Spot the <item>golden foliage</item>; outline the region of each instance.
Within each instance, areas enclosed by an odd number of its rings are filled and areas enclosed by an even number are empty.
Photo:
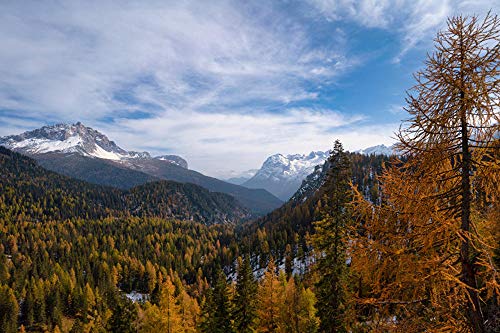
[[[409,94],[407,110],[411,116],[408,126],[400,130],[398,147],[404,154],[405,162],[395,161],[382,177],[382,204],[377,206],[369,202],[358,192],[354,204],[360,227],[353,230],[351,248],[352,268],[361,278],[364,288],[360,290],[357,301],[368,315],[367,322],[373,331],[485,332],[485,320],[482,309],[490,302],[498,302],[500,291],[500,274],[493,260],[493,249],[498,245],[500,160],[499,156],[500,92],[498,70],[500,55],[500,19],[489,14],[482,22],[478,18],[454,17],[449,20],[447,30],[438,34],[435,53],[426,62],[427,68],[416,74],[417,84]]]

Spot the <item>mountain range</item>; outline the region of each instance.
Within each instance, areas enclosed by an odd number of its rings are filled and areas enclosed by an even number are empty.
[[[207,176],[188,168],[188,162],[180,156],[174,155],[153,156],[147,152],[127,151],[119,146],[105,135],[78,122],[74,124],[58,124],[0,138],[0,145],[34,158],[45,168],[75,178],[97,184],[123,189],[127,189],[150,182],[163,179],[196,184],[212,191],[230,194],[256,215],[268,213],[290,199],[299,189],[306,178],[317,177],[313,174],[321,171],[318,166],[323,165],[329,156],[329,151],[314,151],[307,154],[276,154],[267,158],[258,170],[253,169],[234,175],[225,181]],[[364,155],[391,155],[396,153],[393,146],[379,145],[356,151]]]
[[[231,172],[230,175],[225,178],[226,181],[237,185],[241,185],[253,177],[259,170],[260,169],[252,169],[241,172]]]
[[[313,151],[308,154],[296,154],[288,155],[276,154],[269,157],[265,160],[261,168],[249,179],[241,183],[244,186],[251,188],[261,188],[265,189],[279,198],[284,201],[289,200],[301,186],[302,182],[309,176],[311,177],[318,177],[311,174],[320,172],[322,166],[328,158],[330,151]],[[396,154],[394,146],[387,146],[383,144],[356,151],[354,152],[364,155],[383,155],[388,156]]]
[[[123,189],[129,189],[135,186],[162,179],[185,183],[192,183],[203,187],[213,192],[220,192],[229,194],[235,198],[255,215],[265,214],[280,206],[283,202],[264,189],[251,189],[219,180],[189,169],[187,161],[177,155],[165,155],[152,157],[148,152],[125,151],[103,134],[79,122],[74,124],[60,124],[44,127],[17,135],[13,135],[0,138],[0,145],[12,150],[29,156],[35,159],[45,168],[67,176],[97,184]]]

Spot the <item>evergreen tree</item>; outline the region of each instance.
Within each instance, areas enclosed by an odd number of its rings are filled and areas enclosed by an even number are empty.
[[[185,333],[195,333],[196,331],[197,324],[200,313],[200,309],[197,300],[194,298],[190,297],[188,293],[183,289],[178,297],[178,302],[180,307],[181,325],[181,331]]]
[[[282,281],[285,284],[284,289],[283,301],[281,305],[281,332],[296,333],[306,332],[311,333],[317,332],[319,320],[316,316],[316,311],[315,304],[316,300],[314,294],[310,289],[306,289],[302,286],[296,284],[295,280],[292,276],[288,281]]]
[[[475,196],[482,195],[487,203],[494,203],[499,190],[497,179],[500,172],[500,166],[494,155],[498,155],[498,137],[500,130],[499,102],[500,98],[498,71],[500,59],[500,19],[495,15],[488,14],[483,21],[475,17],[465,17],[459,16],[449,19],[447,29],[439,34],[435,40],[436,52],[428,57],[426,68],[416,74],[417,84],[409,94],[407,110],[411,116],[406,127],[399,132],[400,148],[409,159],[406,172],[418,177],[424,175],[435,179],[436,193],[431,194],[440,210],[446,211],[449,217],[454,220],[458,229],[457,235],[461,240],[458,260],[460,264],[459,284],[463,287],[464,298],[463,307],[472,332],[485,332],[484,322],[480,292],[484,285],[491,283],[482,280],[489,280],[498,284],[498,270],[492,268],[491,255],[483,242],[483,237],[477,233],[483,227],[473,219]],[[479,208],[487,212],[489,204]]]
[[[122,297],[117,299],[113,312],[109,322],[109,328],[111,332],[116,332],[131,333],[136,332],[135,323],[138,315],[136,306],[126,297]]]
[[[351,269],[358,275],[364,287],[355,299],[368,316],[365,322],[372,330],[424,332],[428,331],[481,332],[498,330],[494,314],[484,310],[488,304],[494,305],[500,296],[499,271],[493,260],[493,250],[497,244],[494,230],[498,225],[500,164],[498,138],[500,127],[498,110],[499,92],[498,68],[500,57],[500,20],[495,16],[487,15],[484,20],[458,16],[450,19],[446,30],[438,34],[436,40],[436,52],[429,56],[425,68],[416,75],[417,85],[409,94],[407,110],[411,117],[399,134],[399,148],[406,162],[395,161],[382,176],[381,205],[375,205],[364,198],[362,193],[356,193],[355,208],[359,221],[359,231],[351,240]],[[490,317],[487,323],[484,317],[485,312]]]
[[[346,315],[349,294],[348,287],[348,272],[346,251],[348,239],[348,230],[351,223],[351,216],[349,206],[352,197],[350,188],[351,172],[351,164],[348,156],[344,151],[341,143],[336,140],[329,161],[331,165],[330,172],[325,185],[325,194],[323,206],[323,219],[314,223],[315,233],[312,238],[312,242],[318,257],[316,267],[319,278],[316,284],[316,295],[318,299],[318,314],[320,318],[320,331],[325,332],[346,332],[348,327]]]
[[[226,279],[226,276],[223,271],[219,269],[214,287],[208,291],[208,295],[206,297],[206,301],[203,307],[202,320],[200,327],[201,331],[207,333],[229,333],[234,332],[231,320],[231,306]]]
[[[233,317],[235,330],[242,333],[254,332],[256,317],[256,311],[257,303],[256,305],[257,284],[254,277],[250,261],[250,255],[246,255],[243,260],[240,256],[238,259],[238,263],[236,287],[236,292],[233,303],[234,303]]]

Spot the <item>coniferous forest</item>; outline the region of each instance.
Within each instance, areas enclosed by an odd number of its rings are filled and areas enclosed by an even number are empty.
[[[305,182],[295,196],[278,209],[256,219],[232,195],[208,191],[194,184],[155,180],[126,190],[92,184],[45,170],[33,159],[0,146],[0,332],[222,332],[500,332],[500,18],[490,13],[484,18],[460,16],[450,17],[446,28],[435,37],[434,49],[415,76],[415,85],[407,91],[406,118],[397,134],[399,156],[365,155],[345,151],[340,141],[334,141],[328,161],[316,171],[316,184]]]

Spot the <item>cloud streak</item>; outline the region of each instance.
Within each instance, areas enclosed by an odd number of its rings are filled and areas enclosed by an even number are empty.
[[[308,0],[314,9],[327,19],[334,21],[352,21],[364,27],[383,29],[393,31],[400,35],[401,50],[393,60],[398,63],[406,53],[421,43],[430,44],[437,31],[445,27],[447,17],[457,14],[473,15],[484,14],[490,9],[495,10],[500,9],[500,1],[479,0],[475,1],[465,0],[382,0],[378,1],[370,0]]]
[[[56,119],[74,117],[93,120],[95,113],[110,117],[116,109],[129,110],[138,105],[150,104],[180,108],[191,107],[231,106],[256,101],[268,103],[286,103],[308,99],[313,96],[305,84],[338,75],[354,63],[338,51],[326,50],[311,57],[309,43],[302,28],[273,12],[273,23],[266,22],[271,14],[261,10],[253,17],[249,11],[258,9],[234,5],[230,2],[216,1],[199,8],[188,2],[134,4],[127,2],[84,2],[68,2],[64,7],[49,3],[34,3],[28,8],[12,3],[4,3],[0,16],[0,38],[4,51],[0,55],[0,106],[9,109],[23,109],[26,113],[38,114],[43,111]],[[128,91],[126,98],[116,98],[119,91]]]

